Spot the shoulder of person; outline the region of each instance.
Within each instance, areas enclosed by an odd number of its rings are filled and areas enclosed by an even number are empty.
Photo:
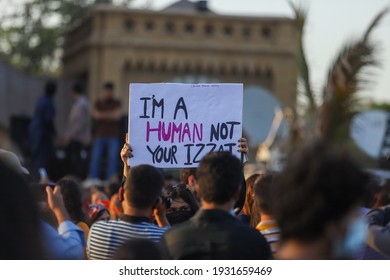
[[[103,229],[107,229],[112,227],[114,226],[115,228],[115,224],[116,220],[109,220],[107,221],[103,220],[99,220],[101,221],[96,221],[90,228],[90,232],[97,231],[99,231]]]
[[[77,226],[84,230],[84,231],[89,230],[89,226],[83,221],[80,221],[76,223]]]
[[[249,244],[255,248],[256,248],[260,249],[256,251],[256,258],[265,259],[272,259],[272,254],[270,246],[266,239],[260,232],[253,228],[249,227],[248,228],[247,230],[242,232],[241,240],[242,239],[247,244]]]
[[[239,234],[244,238],[250,240],[256,240],[260,242],[267,242],[264,236],[256,229],[244,224],[240,224],[238,230]]]
[[[194,225],[189,221],[187,221],[182,223],[174,225],[170,227],[166,230],[164,235],[172,235],[172,236],[185,234],[186,236],[187,234],[187,232],[192,232],[193,230],[192,226]]]

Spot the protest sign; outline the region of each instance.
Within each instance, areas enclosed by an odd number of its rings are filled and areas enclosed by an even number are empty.
[[[129,160],[130,166],[142,164],[148,164],[162,168],[172,168],[197,167],[201,158],[211,151],[228,151],[239,157],[238,142],[242,134],[243,84],[184,84],[162,83],[160,84],[130,84],[129,121],[129,142],[133,149],[134,157]]]

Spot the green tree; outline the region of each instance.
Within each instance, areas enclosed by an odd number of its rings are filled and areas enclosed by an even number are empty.
[[[371,110],[381,110],[385,111],[390,112],[390,103],[382,102],[370,102],[366,107],[366,109]]]
[[[60,68],[60,59],[62,51],[63,37],[64,31],[76,26],[91,13],[91,11],[96,4],[107,4],[129,6],[132,0],[80,0],[76,1],[72,0],[31,0],[21,4],[12,2],[7,4],[7,9],[13,12],[6,14],[3,12],[0,16],[0,57],[16,67],[29,73],[40,74],[45,74],[58,72]]]

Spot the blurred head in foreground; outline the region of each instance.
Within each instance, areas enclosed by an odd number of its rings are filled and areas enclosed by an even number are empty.
[[[358,216],[358,207],[367,192],[369,177],[345,152],[337,152],[321,141],[314,141],[304,147],[290,158],[276,183],[273,198],[273,212],[281,231],[281,246],[278,252],[278,258],[287,259],[341,259],[348,258],[358,250],[365,240],[365,234],[366,228],[364,223]]]
[[[10,165],[4,163],[0,161],[0,188],[3,201],[0,205],[1,216],[0,217],[0,237],[3,243],[0,252],[0,259],[16,260],[29,259],[45,259],[42,245],[41,236],[41,225],[39,219],[37,206],[32,194],[26,182],[22,176],[19,170]]]

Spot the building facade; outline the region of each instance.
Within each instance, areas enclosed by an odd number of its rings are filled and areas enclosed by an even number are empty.
[[[273,94],[283,106],[295,107],[296,99],[296,82],[297,74],[296,51],[297,32],[293,19],[278,17],[255,17],[220,15],[208,10],[206,5],[200,8],[195,3],[183,0],[161,11],[127,9],[109,6],[97,6],[89,18],[76,28],[66,33],[63,60],[64,74],[67,78],[79,80],[85,83],[89,97],[92,102],[97,98],[104,82],[111,81],[115,83],[117,96],[122,100],[124,113],[127,111],[129,83],[183,82],[194,83],[204,82],[243,83],[245,87],[258,86]]]

